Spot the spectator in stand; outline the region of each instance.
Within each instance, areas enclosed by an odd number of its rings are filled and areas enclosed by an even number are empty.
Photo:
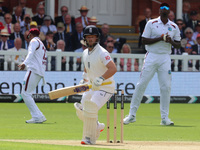
[[[105,49],[108,42],[113,42],[114,46],[114,53],[120,53],[121,51],[122,45],[126,43],[126,39],[125,38],[121,38],[121,37],[115,40],[113,39],[115,38],[109,35],[104,43],[104,45]]]
[[[76,29],[75,30],[75,26],[72,22],[71,19],[71,15],[70,14],[66,14],[64,18],[65,20],[65,31],[66,33],[70,33],[71,36],[75,31]]]
[[[177,48],[172,47],[172,50],[171,55],[182,55],[183,51],[184,53],[184,48],[183,47]],[[181,71],[182,69],[182,61],[180,60],[178,60],[178,71]],[[174,71],[175,71],[174,67],[176,66],[174,66],[175,60],[172,59],[171,62],[171,70]]]
[[[75,21],[75,23],[79,22],[82,23],[84,29],[88,24],[89,26],[89,22],[87,22],[91,19],[88,17],[87,16],[89,9],[85,6],[81,6],[81,8],[79,9],[81,16],[76,18]]]
[[[181,39],[185,38],[184,29],[184,23],[182,19],[178,19],[177,18],[176,23],[179,28],[181,36]]]
[[[190,19],[186,25],[188,27],[192,28],[194,32],[195,30],[195,28],[198,22],[199,22],[198,18],[198,14],[197,11],[193,10],[195,11],[191,11],[190,15]]]
[[[56,45],[53,40],[53,32],[50,31],[46,33],[46,39],[43,41],[42,41],[44,45],[45,46],[47,51],[56,51]],[[56,69],[56,67],[55,56],[52,56],[51,59],[51,71],[55,71]]]
[[[100,36],[100,45],[103,46],[104,46],[104,43],[109,35],[110,35],[109,32],[109,25],[106,23],[104,23],[101,28],[102,32],[102,34]]]
[[[175,15],[173,11],[171,9],[170,12],[168,16],[170,21],[175,22]]]
[[[28,49],[29,41],[27,37],[29,33],[29,30],[25,31],[24,35],[24,39],[26,40],[22,41],[22,48],[26,49],[27,51]]]
[[[33,17],[32,16],[32,21],[36,21],[38,25],[38,29],[40,29],[40,28],[43,24],[44,17],[46,16],[45,13],[45,9],[43,3],[39,3],[37,6],[36,10],[37,14]]]
[[[8,40],[10,35],[7,30],[8,29],[3,29],[2,31],[1,29],[0,38],[1,38],[0,45],[0,50],[6,50],[14,47],[14,41],[12,40]],[[0,70],[4,70],[4,56],[0,55]]]
[[[22,17],[23,19],[25,14],[29,14],[31,18],[32,16],[33,18],[33,15],[32,8],[30,8],[26,7],[27,0],[18,0],[19,4],[20,7],[21,5],[22,9]],[[13,10],[13,14],[14,14],[16,7],[14,7]]]
[[[106,46],[106,50],[110,53],[116,53],[114,50],[114,46],[113,42],[108,42]]]
[[[55,33],[53,39],[54,43],[57,43],[57,41],[62,40],[65,42],[65,51],[72,51],[72,47],[70,33],[63,32],[65,31],[65,29],[64,24],[61,22],[60,21],[57,25],[57,33]]]
[[[81,52],[82,53],[87,47],[85,42],[83,41],[85,40],[81,40],[80,42],[82,45],[82,47],[78,49],[77,49],[73,52]],[[77,63],[76,61],[77,65],[77,71],[81,71],[81,63],[82,65],[81,61],[81,57],[77,57]]]
[[[129,44],[125,43],[126,44],[123,44],[121,51],[121,53],[126,54],[131,54],[131,48]],[[127,65],[126,63],[127,67],[127,71],[131,71],[132,61],[132,59],[130,58],[127,59]],[[138,68],[139,68],[138,64],[138,60],[136,58],[134,61],[134,71],[139,71]],[[124,64],[125,66],[124,62],[124,58],[120,58],[120,65],[121,71],[124,71]]]
[[[192,39],[195,40],[197,39],[197,35],[200,34],[200,21],[199,21],[196,26],[195,28],[196,30],[193,34]]]
[[[181,46],[184,47],[185,47],[186,43],[190,43],[191,45],[195,45],[196,43],[196,41],[192,39],[193,33],[193,32],[192,28],[188,27],[187,27],[184,32],[186,37],[187,38],[182,39],[181,42]]]
[[[190,7],[190,2],[189,1],[185,1],[183,2],[182,13],[182,17],[183,21],[185,24],[186,25],[190,19],[190,15],[189,14],[191,6]]]
[[[66,6],[62,6],[60,9],[61,13],[61,16],[59,16],[55,17],[55,25],[58,26],[56,25],[60,22],[65,23],[65,21],[64,17],[67,13],[68,15],[68,7]],[[71,17],[72,21],[71,21],[74,25],[75,23],[75,18],[73,17]]]
[[[194,51],[196,52],[196,54],[200,55],[200,32],[196,37],[197,44],[196,44],[192,46]]]
[[[184,48],[184,53],[182,54],[187,55],[196,55],[197,54],[194,50],[193,52],[192,45],[189,43],[187,43]],[[188,60],[188,71],[193,71],[193,69],[192,69],[194,62],[193,64],[193,60]]]
[[[7,29],[9,34],[13,33],[14,31],[13,27],[15,26],[12,24],[12,15],[8,13],[7,12],[4,16],[5,24],[4,25],[5,29]]]
[[[20,24],[19,23],[15,23],[14,26],[14,31],[10,36],[10,37],[11,40],[15,40],[17,38],[22,38],[20,39],[24,40],[24,36],[23,35],[20,31]]]
[[[14,41],[14,48],[13,48],[6,50],[12,52],[19,51],[17,52],[23,51],[27,51],[27,50],[22,48],[22,39],[20,38],[16,38]],[[25,59],[25,56],[22,56],[16,55],[14,61],[15,66],[14,70],[18,70],[18,65],[22,63]],[[11,63],[13,60],[12,61],[12,56],[8,57],[6,59],[8,62],[8,70],[9,70],[13,69],[11,67]]]
[[[15,24],[17,22],[21,24],[21,23],[23,20],[22,11],[22,7],[21,6],[17,6],[14,12],[15,12],[12,16],[12,24]]]
[[[9,13],[9,11],[7,7],[3,6],[3,4],[4,0],[0,0],[0,21],[4,24],[5,23],[4,20],[4,15],[7,13]]]
[[[114,44],[115,42],[114,38],[112,36],[108,36],[104,44],[106,50],[107,48],[107,44],[111,42],[112,44],[113,42],[114,47],[112,51],[112,53],[117,53],[118,50],[117,49]]]
[[[66,48],[65,43],[65,41],[63,40],[58,40],[57,43],[57,50],[61,50],[63,53],[65,50],[65,46]],[[61,69],[62,71],[66,71],[66,57],[64,57],[66,56],[62,57],[61,64]]]
[[[72,41],[72,46],[73,50],[75,50],[82,47],[82,44],[80,42],[83,38],[83,27],[81,23],[79,22],[77,23],[76,24],[76,30],[72,35],[71,37]]]
[[[30,30],[30,26],[31,18],[29,14],[25,14],[24,17],[24,18],[20,25],[21,27],[21,33],[23,34],[26,33],[24,32],[28,30],[29,31]]]
[[[46,36],[46,33],[51,31],[52,32],[55,34],[57,31],[57,29],[55,25],[51,24],[51,20],[52,20],[50,16],[48,15],[47,14],[44,18],[43,24],[40,29],[40,32],[43,32]]]
[[[139,35],[140,33],[139,37],[138,48],[141,48],[141,45],[144,50],[145,50],[144,53],[146,52],[144,45],[142,45],[141,37],[142,38],[141,36],[144,30],[146,23],[151,19],[153,18],[151,18],[152,12],[150,8],[146,8],[144,12],[145,18],[145,19],[139,22]]]
[[[30,28],[38,28],[37,22],[35,21],[31,21],[30,26]],[[43,32],[40,32],[39,37],[41,40],[42,41],[44,41],[46,37],[45,36]]]

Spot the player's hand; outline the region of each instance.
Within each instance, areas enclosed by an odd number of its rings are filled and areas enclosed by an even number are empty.
[[[171,43],[172,41],[172,40],[170,36],[168,34],[166,37],[166,41],[164,42]]]
[[[25,68],[25,64],[21,63],[23,64],[18,65],[19,69],[20,70],[24,70]]]
[[[95,91],[99,90],[101,88],[99,86],[102,84],[105,79],[102,77],[98,77],[94,79],[92,83],[92,90]]]

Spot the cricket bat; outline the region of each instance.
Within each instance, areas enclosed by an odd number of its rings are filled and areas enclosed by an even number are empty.
[[[91,84],[82,84],[80,85],[72,86],[58,89],[56,90],[51,91],[48,93],[51,100],[62,97],[76,94],[81,93],[88,91],[90,90],[88,89],[92,88],[92,85]],[[109,82],[105,82],[100,85],[107,85],[112,83],[111,81]]]

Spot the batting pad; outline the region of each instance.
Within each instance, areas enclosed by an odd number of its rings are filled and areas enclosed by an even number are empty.
[[[75,104],[74,102],[74,106],[76,110],[76,114],[81,121],[83,121],[84,118],[83,113],[83,109],[81,104],[76,102]]]
[[[95,103],[91,101],[85,101],[83,104],[83,114],[84,118],[83,121],[84,119],[83,126],[83,140],[86,141],[88,142],[86,143],[95,144],[96,142],[97,120],[98,112],[98,108],[96,104],[97,103]]]

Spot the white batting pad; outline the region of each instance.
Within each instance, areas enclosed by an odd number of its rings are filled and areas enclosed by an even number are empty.
[[[84,118],[83,121],[84,119],[83,132],[83,140],[86,141],[88,142],[86,143],[95,144],[96,142],[97,120],[98,112],[98,108],[96,104],[97,103],[95,103],[91,101],[85,101],[83,104],[83,114]]]
[[[76,110],[76,114],[81,121],[83,121],[84,118],[83,113],[83,108],[81,104],[76,102],[75,104],[74,102],[74,106]]]

